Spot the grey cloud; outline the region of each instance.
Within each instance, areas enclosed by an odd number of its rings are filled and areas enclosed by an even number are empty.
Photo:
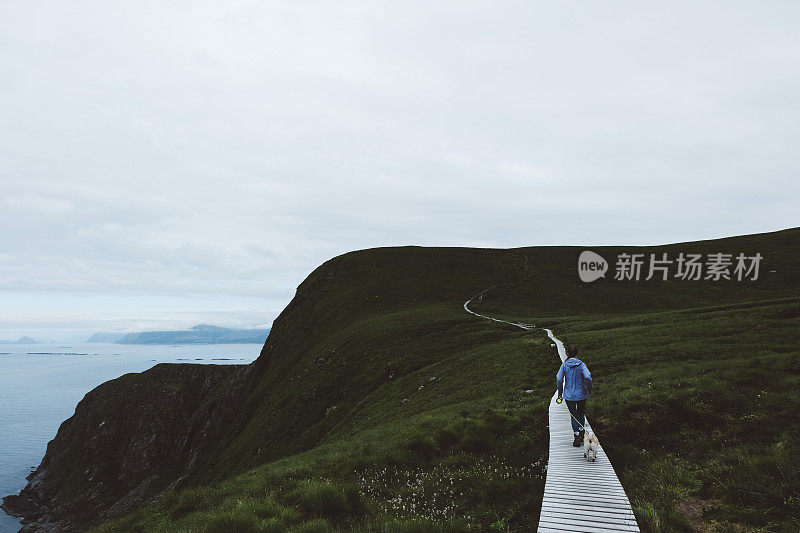
[[[353,249],[396,244],[491,246],[673,242],[796,226],[798,117],[800,42],[794,23],[800,10],[795,2],[674,2],[662,5],[622,2],[572,6],[541,2],[378,3],[146,2],[19,3],[5,6],[0,28],[2,122],[0,126],[0,292],[7,307],[24,307],[33,328],[37,310],[25,304],[25,294],[50,294],[53,306],[68,313],[55,320],[41,310],[41,322],[76,325],[113,320],[116,328],[156,319],[159,298],[185,298],[168,309],[173,316],[187,316],[199,302],[220,321],[246,307],[230,302],[251,298],[264,317],[246,316],[263,324],[272,320],[308,272],[329,257]],[[79,296],[117,298],[120,314],[107,307],[67,312]]]

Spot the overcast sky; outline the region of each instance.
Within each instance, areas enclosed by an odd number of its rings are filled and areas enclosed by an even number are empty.
[[[800,39],[798,2],[464,2],[244,2],[222,1],[44,2],[24,0],[0,5],[0,337],[80,338],[91,332],[179,328],[201,323],[244,326],[270,323],[290,299],[301,280],[323,260],[353,249],[406,244],[500,247],[547,244],[647,244],[728,236],[797,226],[800,195]]]

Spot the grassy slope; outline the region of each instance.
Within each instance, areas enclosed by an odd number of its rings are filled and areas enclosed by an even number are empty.
[[[727,530],[800,531],[800,468],[790,460],[795,443],[800,439],[800,426],[794,417],[800,407],[800,232],[796,229],[777,233],[660,247],[674,258],[678,252],[761,252],[765,258],[759,282],[617,282],[602,279],[587,287],[552,270],[542,275],[552,283],[509,283],[488,294],[478,307],[497,314],[552,327],[562,340],[579,346],[599,385],[588,410],[630,496],[642,528],[650,531]],[[593,249],[610,260],[622,249],[598,247]],[[553,279],[558,293],[551,291]]]
[[[683,309],[799,296],[797,230],[665,248],[658,251],[761,252],[777,273],[752,283],[673,282],[619,283],[604,279],[587,286],[576,280],[575,265],[580,248],[541,247],[508,251],[410,248],[369,250],[345,255],[321,266],[299,287],[297,296],[275,324],[256,367],[259,383],[242,409],[249,421],[192,480],[202,486],[168,492],[156,503],[99,529],[222,530],[318,529],[411,530],[423,520],[429,527],[463,529],[466,523],[488,529],[530,529],[537,519],[546,447],[546,410],[557,360],[541,333],[527,333],[466,315],[460,307],[467,297],[493,285],[476,309],[554,327],[556,334],[584,347],[600,386],[589,410],[645,527],[668,531],[687,527],[690,518],[700,525],[790,528],[797,524],[797,486],[792,484],[784,451],[798,426],[791,418],[778,425],[776,419],[796,406],[797,304],[789,302],[697,312]],[[706,444],[717,434],[747,454],[725,453],[726,447]],[[786,378],[768,379],[774,369],[787,368]],[[617,249],[592,248],[612,260]],[[757,487],[760,497],[747,497],[747,488]],[[738,481],[735,472],[748,474]]]
[[[399,520],[414,528],[417,520],[462,529],[468,524],[485,527],[504,520],[519,526],[537,521],[548,435],[544,421],[549,378],[530,369],[547,364],[553,373],[557,367],[544,336],[532,337],[517,329],[475,319],[461,309],[465,298],[500,280],[518,278],[524,271],[524,257],[514,251],[403,248],[371,250],[341,256],[319,267],[299,288],[296,297],[275,323],[255,370],[262,376],[242,411],[250,413],[248,424],[193,478],[208,488],[169,493],[155,506],[105,526],[111,529],[231,530],[231,522],[253,531],[272,523],[279,531],[288,526],[302,528],[321,515],[333,526],[344,528],[401,528]]]
[[[631,316],[628,323],[584,320],[560,324],[564,340],[582,346],[598,380],[598,392],[589,409],[601,434],[624,484],[631,496],[638,519],[651,530],[674,531],[694,529],[800,531],[800,465],[792,455],[800,436],[796,415],[800,410],[800,297],[789,301],[766,302],[755,306],[709,308]]]

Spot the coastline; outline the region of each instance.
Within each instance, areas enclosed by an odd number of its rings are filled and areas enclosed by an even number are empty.
[[[44,460],[49,444],[55,439],[62,424],[74,415],[78,404],[96,387],[127,374],[143,372],[160,363],[167,363],[169,367],[197,367],[199,362],[214,368],[245,365],[257,357],[261,345],[243,344],[164,346],[124,345],[96,343],[91,344],[72,345],[75,352],[87,352],[88,355],[59,355],[53,352],[65,352],[56,345],[36,346],[38,350],[52,353],[48,355],[27,356],[30,346],[1,347],[10,354],[0,357],[0,425],[0,448],[4,452],[0,457],[0,533],[23,531],[69,531],[71,524],[69,517],[59,511],[59,499],[52,505],[48,497],[52,492],[38,490],[35,484],[52,466]]]
[[[72,531],[77,529],[77,525],[68,517],[58,518],[42,495],[36,492],[36,487],[41,486],[41,480],[44,474],[44,470],[41,466],[27,477],[28,483],[17,495],[3,496],[0,507],[5,513],[14,518],[20,519],[21,527],[18,533],[28,533],[33,532],[52,533]]]

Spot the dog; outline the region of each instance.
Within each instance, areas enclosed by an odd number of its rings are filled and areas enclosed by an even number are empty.
[[[599,445],[599,442],[595,434],[591,430],[587,430],[584,436],[584,456],[587,461],[595,462],[597,457],[597,453]]]

